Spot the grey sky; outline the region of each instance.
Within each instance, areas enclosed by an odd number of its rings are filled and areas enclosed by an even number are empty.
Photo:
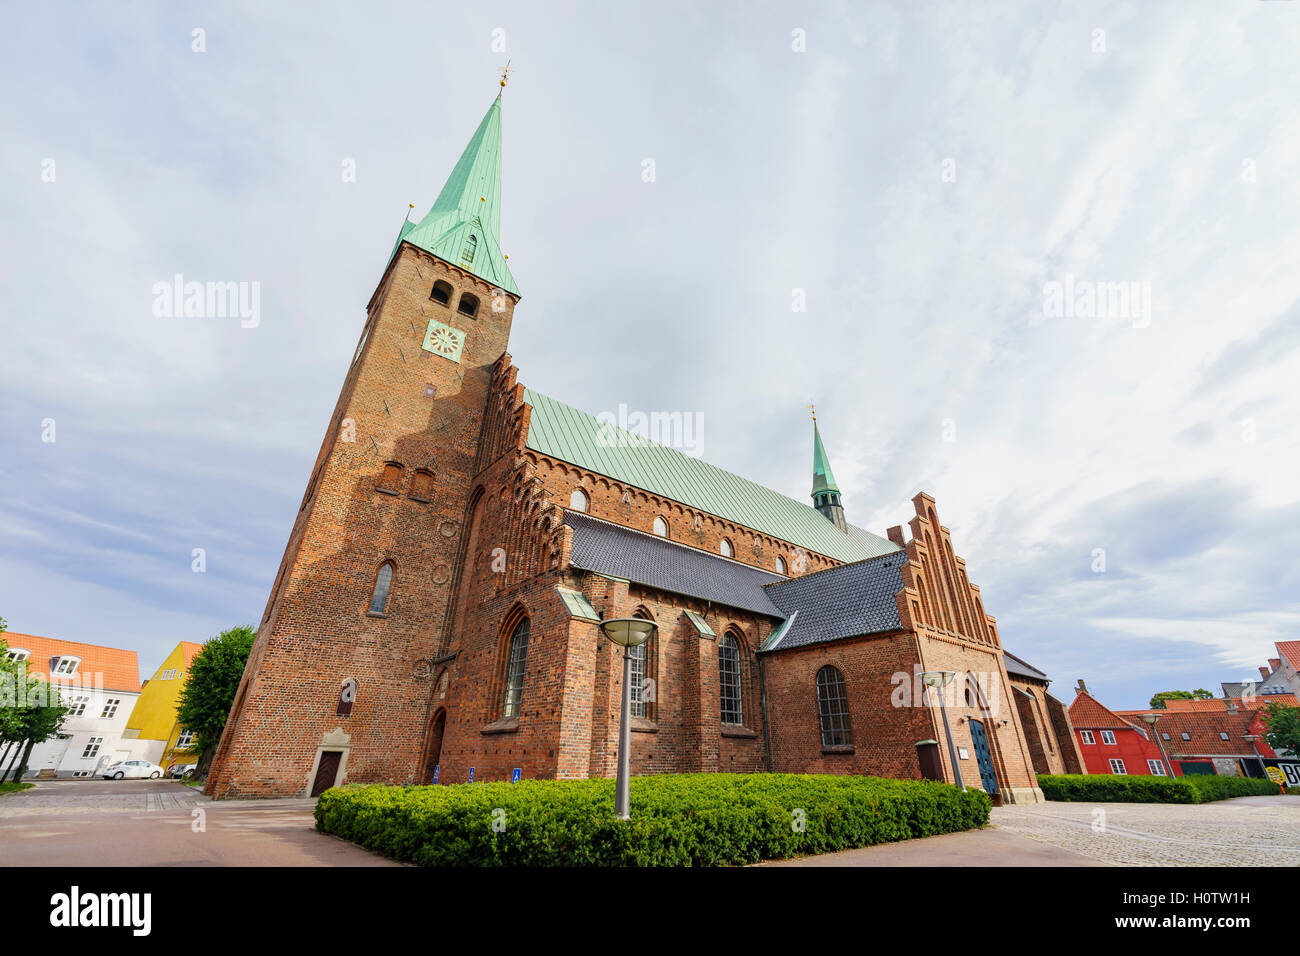
[[[29,5],[11,11],[0,44],[6,96],[0,174],[3,376],[0,381],[0,613],[16,631],[136,648],[147,671],[176,643],[259,617],[370,296],[409,201],[422,216],[497,90],[495,72],[509,57],[518,70],[505,94],[502,241],[523,294],[510,348],[526,385],[594,413],[618,407],[702,413],[706,459],[806,501],[812,448],[805,403],[814,398],[850,520],[878,532],[909,517],[912,493],[930,491],[1010,649],[1051,674],[1062,697],[1080,676],[1112,707],[1140,705],[1153,691],[1244,678],[1300,625],[1298,461],[1300,222],[1300,3],[1162,3],[541,4],[277,5]],[[260,282],[262,320],[156,318],[151,287],[179,273],[192,280]],[[1151,292],[1149,315],[1044,317],[1046,284],[1135,283]],[[190,571],[195,547],[207,549],[207,573]],[[792,312],[792,289],[806,289],[808,312]],[[41,441],[45,418],[56,420],[57,442]],[[205,30],[206,53],[192,52],[194,28]],[[806,31],[806,53],[792,51],[793,30]]]

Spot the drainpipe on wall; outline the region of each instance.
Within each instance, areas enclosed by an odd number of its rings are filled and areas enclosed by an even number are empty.
[[[765,667],[764,658],[760,655],[758,659],[760,678],[760,694],[765,752],[765,762],[767,772],[772,773],[772,757],[765,682]]]

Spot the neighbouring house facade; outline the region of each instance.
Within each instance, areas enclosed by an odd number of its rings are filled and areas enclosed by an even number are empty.
[[[850,524],[815,420],[811,504],[805,504],[524,387],[506,349],[519,293],[499,243],[501,99],[498,95],[426,217],[404,223],[378,286],[315,464],[208,779],[207,792],[218,798],[305,795],[345,782],[421,783],[614,775],[624,662],[598,627],[603,619],[637,617],[655,622],[657,633],[632,655],[632,772],[767,771],[853,773],[966,782],[1007,803],[1042,800],[1019,696],[1042,700],[1047,678],[1022,673],[1014,685],[996,626],[927,493],[915,495],[911,520],[879,536]],[[1033,736],[1066,766],[1068,720],[1045,704]]]
[[[1156,737],[1168,756],[1176,775],[1195,774],[1265,777],[1265,762],[1273,763],[1278,755],[1271,749],[1263,735],[1267,731],[1259,709],[1241,707],[1237,701],[1222,698],[1210,700],[1166,701],[1166,708],[1115,712],[1121,717],[1137,724],[1145,714],[1158,718],[1153,729]]]
[[[176,712],[181,691],[188,676],[190,664],[203,647],[198,643],[181,641],[168,655],[144,684],[126,723],[123,737],[136,759],[144,759],[168,769],[175,763],[192,763],[197,758],[188,751],[194,735],[179,723]]]
[[[123,740],[127,720],[141,692],[137,652],[7,631],[0,637],[8,643],[7,658],[26,662],[28,674],[42,679],[58,690],[61,701],[70,708],[57,735],[34,746],[28,762],[28,777],[92,777],[100,767],[130,756],[132,750]],[[13,754],[4,754],[5,767]]]
[[[1130,720],[1108,709],[1089,693],[1084,682],[1080,680],[1069,713],[1077,738],[1085,773],[1096,774],[1172,776],[1179,774],[1176,767],[1171,768],[1171,758],[1166,754],[1140,719]]]
[[[1046,674],[1009,652],[1004,652],[1005,665],[1013,688],[1012,696],[1017,706],[1035,771],[1041,774],[1076,774],[1084,772],[1082,756],[1067,706],[1048,692],[1049,679]]]

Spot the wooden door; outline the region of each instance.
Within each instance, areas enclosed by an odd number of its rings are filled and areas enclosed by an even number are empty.
[[[334,786],[341,760],[342,751],[323,751],[320,757],[317,771],[310,795],[316,797],[326,790]]]

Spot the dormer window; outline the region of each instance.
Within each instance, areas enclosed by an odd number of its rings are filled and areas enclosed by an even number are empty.
[[[52,659],[51,666],[51,674],[57,676],[69,676],[74,675],[81,661],[81,658],[70,656],[63,656]]]
[[[460,314],[472,317],[476,315],[479,305],[479,301],[477,297],[468,293],[463,293],[460,298],[457,309]]]
[[[463,249],[461,258],[464,263],[473,263],[476,252],[478,241],[476,234],[470,234],[467,239]]]
[[[11,648],[6,652],[4,660],[12,662],[18,662],[27,660],[30,655],[30,650],[19,648]]]
[[[433,301],[441,305],[445,306],[449,304],[453,289],[447,281],[439,280],[434,283],[430,296]]]

